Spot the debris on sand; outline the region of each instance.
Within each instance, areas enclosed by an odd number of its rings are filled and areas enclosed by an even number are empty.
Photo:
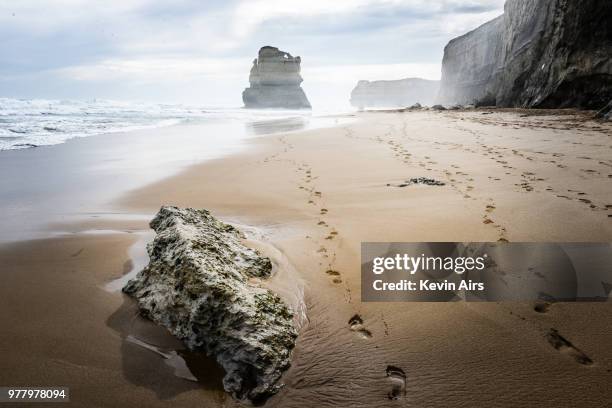
[[[446,184],[444,182],[430,178],[424,177],[420,177],[416,178],[412,178],[398,185],[387,184],[387,186],[392,186],[402,188],[407,187],[411,185],[417,185],[440,186],[445,186]]]

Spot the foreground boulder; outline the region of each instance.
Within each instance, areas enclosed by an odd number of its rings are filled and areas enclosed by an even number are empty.
[[[301,66],[301,57],[295,57],[274,47],[266,46],[259,49],[258,58],[254,60],[249,79],[250,87],[243,91],[243,101],[246,108],[272,108],[295,109],[310,109],[311,106],[301,86],[303,80],[300,74]]]
[[[351,92],[351,101],[352,106],[360,108],[373,107],[404,107],[419,104],[431,105],[434,101],[437,95],[439,88],[439,81],[428,80],[417,78],[408,78],[399,80],[359,81],[357,85]]]
[[[504,15],[452,41],[445,48],[443,63],[441,88],[438,101],[444,104],[470,104],[506,107],[559,108],[574,107],[598,109],[606,105],[612,98],[612,15],[612,2],[608,0],[586,0],[578,1],[556,0],[507,0]]]
[[[123,291],[136,299],[142,315],[165,327],[191,350],[201,350],[214,357],[227,373],[223,380],[224,389],[238,399],[246,399],[256,403],[261,402],[281,388],[277,383],[282,373],[290,364],[290,354],[297,336],[292,320],[293,314],[278,296],[255,283],[256,278],[267,278],[271,272],[271,261],[241,243],[241,234],[233,227],[217,220],[205,210],[181,209],[174,207],[163,207],[149,225],[157,232],[154,241],[147,246],[150,261],[147,267],[124,287]]]

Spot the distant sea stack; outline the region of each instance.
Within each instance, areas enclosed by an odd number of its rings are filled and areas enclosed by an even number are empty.
[[[399,80],[359,81],[357,85],[351,93],[351,105],[360,108],[373,107],[404,107],[419,103],[425,105],[429,105],[433,104],[439,89],[439,81],[428,80],[416,78],[408,78]]]
[[[502,107],[553,108],[575,107],[597,109],[612,101],[612,2],[608,0],[507,0],[503,15],[466,34],[451,41],[445,48],[442,72],[442,80],[438,102],[445,104],[465,104],[494,105]]]
[[[303,80],[300,74],[301,57],[294,57],[288,53],[271,46],[264,46],[259,50],[258,58],[253,61],[249,79],[250,87],[243,91],[243,101],[246,108],[271,108],[294,109],[310,109],[311,106],[301,86]]]

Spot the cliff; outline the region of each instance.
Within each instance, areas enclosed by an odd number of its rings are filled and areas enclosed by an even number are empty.
[[[254,60],[249,77],[250,87],[243,91],[243,101],[246,108],[273,108],[296,109],[310,109],[311,106],[301,86],[303,80],[300,74],[301,60],[299,56],[295,57],[274,47],[266,46],[259,50],[258,58]]]
[[[415,78],[406,78],[408,79],[381,81],[359,81],[357,85],[351,93],[351,104],[356,107],[362,108],[369,107],[403,107],[410,106],[417,103],[428,105],[433,104],[439,88],[439,81],[434,81]]]
[[[149,265],[124,287],[123,291],[136,299],[142,315],[165,327],[191,349],[205,352],[216,359],[226,372],[223,382],[225,390],[238,399],[261,403],[281,387],[277,383],[283,372],[290,364],[290,356],[297,334],[293,324],[292,313],[279,297],[257,283],[257,279],[265,279],[271,274],[271,261],[241,243],[242,236],[236,229],[215,219],[205,210],[181,209],[174,207],[162,207],[150,224],[156,233],[155,240],[147,246],[150,259]]]
[[[451,42],[445,48],[443,63],[441,88],[438,101],[445,104],[466,103],[488,104],[506,107],[562,108],[567,107],[600,108],[612,100],[612,10],[612,2],[604,0],[507,0],[504,15]]]
[[[457,104],[487,103],[485,99],[492,100],[487,104],[495,104],[495,97],[491,95],[497,72],[503,44],[502,36],[505,17],[501,16],[466,34],[453,40],[445,47],[442,65],[442,77],[437,102],[448,105]]]

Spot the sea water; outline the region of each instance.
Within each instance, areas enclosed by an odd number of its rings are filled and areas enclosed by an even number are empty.
[[[0,243],[35,238],[44,238],[63,229],[48,226],[78,221],[84,218],[134,217],[138,214],[118,214],[113,201],[129,191],[170,176],[191,165],[237,153],[246,148],[248,138],[277,133],[330,126],[352,120],[344,116],[330,116],[328,112],[256,110],[100,101],[78,102],[70,101],[0,99],[0,232]]]
[[[322,117],[326,113],[313,115],[310,111],[254,110],[236,108],[217,108],[176,104],[139,103],[102,100],[79,101],[34,99],[30,100],[5,98],[0,98],[0,150],[22,149],[63,143],[73,138],[162,127],[185,123],[202,123],[212,121],[251,123],[268,120],[291,119],[296,123],[309,121],[313,118]]]

